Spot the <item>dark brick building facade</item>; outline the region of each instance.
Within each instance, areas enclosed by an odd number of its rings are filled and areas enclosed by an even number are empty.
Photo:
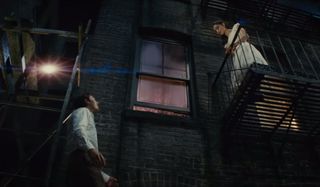
[[[101,102],[102,112],[96,116],[100,144],[102,151],[106,154],[109,161],[108,172],[118,176],[123,186],[309,186],[317,186],[319,182],[318,170],[319,158],[319,150],[312,145],[296,144],[287,143],[282,152],[278,152],[281,144],[276,142],[246,138],[231,137],[232,141],[225,145],[220,131],[221,125],[212,112],[215,107],[219,107],[219,103],[210,103],[211,99],[208,95],[208,72],[217,72],[224,56],[221,40],[210,33],[211,25],[210,20],[205,20],[201,18],[199,7],[200,1],[127,1],[123,2],[113,1],[106,1],[102,4],[95,33],[90,39],[86,54],[85,67],[94,67],[98,68],[109,65],[111,70],[107,73],[96,75],[84,75],[83,89],[92,92]],[[180,117],[155,114],[132,110],[130,104],[133,74],[136,42],[139,38],[139,27],[152,27],[173,30],[184,34],[190,37],[192,60],[191,66],[192,90],[191,98],[194,102],[192,106],[196,111],[189,117]],[[128,73],[116,73],[117,68],[129,69]]]
[[[201,91],[193,96],[196,102],[197,95],[203,93],[201,105],[192,107],[199,107],[201,112],[197,112],[200,117],[196,119],[162,115],[131,110],[130,101],[132,79],[134,75],[131,73],[133,68],[135,49],[139,26],[147,26],[173,30],[190,35],[196,29],[192,29],[192,24],[193,13],[199,8],[182,2],[173,1],[163,2],[146,2],[128,1],[124,2],[112,1],[105,1],[102,6],[95,32],[88,45],[84,67],[94,67],[99,68],[107,65],[111,67],[107,73],[99,75],[83,75],[86,79],[82,87],[94,94],[101,102],[102,112],[95,117],[97,121],[100,147],[107,156],[110,166],[108,171],[118,176],[123,186],[205,186],[207,182],[206,178],[208,158],[204,121],[207,115],[207,78],[206,71],[199,72],[196,81],[205,83],[199,86]],[[114,71],[120,68],[128,69],[128,73],[118,73]],[[196,71],[192,70],[192,77],[196,77]],[[207,65],[195,67],[206,69]],[[211,62],[203,62],[209,66]]]
[[[118,178],[121,186],[200,186],[255,186],[320,186],[320,148],[317,142],[310,142],[306,141],[298,142],[285,141],[285,138],[274,142],[272,138],[255,138],[239,136],[228,136],[220,132],[223,125],[221,115],[215,114],[223,104],[212,96],[210,84],[214,76],[218,71],[225,56],[222,41],[212,31],[212,22],[219,17],[214,12],[212,17],[203,17],[202,0],[127,0],[123,1],[113,0],[104,0],[100,5],[94,27],[89,36],[81,67],[81,92],[91,92],[100,103],[101,111],[95,115],[100,149],[107,159],[107,166],[104,170],[108,173]],[[188,85],[189,111],[179,115],[162,114],[138,110],[134,110],[137,79],[136,69],[137,57],[139,53],[139,43],[145,35],[150,34],[150,28],[158,30],[151,35],[165,38],[176,39],[187,45],[188,67],[189,78]],[[54,186],[62,186],[64,167],[63,165],[53,173]],[[232,23],[237,22],[236,18],[226,16],[222,18]],[[274,32],[271,27],[259,28],[270,33]],[[254,32],[258,25],[249,27],[247,32]],[[316,49],[320,50],[319,41],[313,41]]]

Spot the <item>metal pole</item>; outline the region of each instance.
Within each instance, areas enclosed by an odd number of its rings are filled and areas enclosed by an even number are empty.
[[[303,52],[306,57],[306,58],[308,61],[311,67],[316,78],[319,80],[318,74],[317,73],[310,59],[303,46],[301,42],[302,41],[298,41]]]
[[[62,110],[53,108],[40,106],[35,106],[23,104],[12,103],[8,102],[0,102],[1,105],[6,106],[19,107],[24,108],[28,108],[37,110],[41,110],[53,112],[59,112]]]
[[[6,172],[0,171],[0,175],[10,176],[10,178],[16,177],[28,180],[38,181],[39,183],[41,182],[41,178],[37,178],[28,176],[15,174]]]
[[[264,49],[264,44],[263,46],[258,32],[259,31],[256,31],[256,35],[258,40],[259,45],[261,46],[262,51],[264,55],[264,58],[267,60],[268,64],[269,71],[271,71],[271,66],[270,68],[271,65],[266,53]]]
[[[46,176],[46,181],[45,185],[48,187],[50,186],[50,182],[52,173],[53,164],[55,160],[58,143],[61,130],[62,129],[61,126],[67,107],[69,103],[69,100],[71,96],[71,93],[73,89],[73,85],[75,78],[75,77],[77,70],[78,64],[80,64],[82,55],[84,50],[84,47],[87,41],[87,38],[85,38],[85,40],[83,43],[78,55],[76,59],[76,61],[73,67],[72,75],[71,76],[63,105],[60,116],[57,123],[57,131],[55,139],[54,139],[52,147],[51,152],[49,159],[47,171]],[[89,20],[86,31],[89,31],[88,27],[89,27],[91,22]]]
[[[282,42],[281,38],[278,36],[278,39],[282,49],[285,55],[287,60],[294,75],[296,75],[295,70],[294,70],[292,65],[291,62],[291,61],[286,51]]]
[[[51,29],[37,28],[23,28],[19,27],[11,28],[6,28],[2,26],[0,26],[0,30],[1,29],[5,31],[20,32],[27,32],[32,34],[45,35],[55,35],[68,38],[72,38],[76,39],[78,38],[78,34],[74,32],[64,31]]]
[[[57,129],[53,131],[52,131],[48,137],[42,142],[32,154],[28,156],[24,163],[14,174],[10,174],[11,177],[5,182],[3,187],[7,187],[10,184],[14,177],[20,176],[18,174],[23,171],[28,164],[33,158],[52,138],[56,135],[57,131]],[[63,124],[70,118],[71,114],[64,120],[63,121],[62,125]]]
[[[311,49],[314,55],[317,60],[317,61],[319,64],[320,66],[320,59],[315,50],[313,46],[314,45],[311,45]]]
[[[281,73],[284,74],[284,70],[279,59],[274,47],[273,43],[269,34],[267,34],[269,40],[272,48],[273,52],[275,55],[277,62],[278,63],[281,70]]]
[[[295,47],[290,38],[288,38],[289,43],[291,47],[292,48],[294,53],[298,60],[300,64],[301,68],[304,72],[306,76],[306,78],[307,76],[308,78],[307,73],[300,58],[299,57],[299,56],[296,50],[295,51]]]

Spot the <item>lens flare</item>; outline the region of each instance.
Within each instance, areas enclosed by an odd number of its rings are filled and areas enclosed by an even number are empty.
[[[45,64],[41,65],[39,69],[41,73],[51,75],[57,73],[59,71],[59,67],[57,65],[53,64]]]

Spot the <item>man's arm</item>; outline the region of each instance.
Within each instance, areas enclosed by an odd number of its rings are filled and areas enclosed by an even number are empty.
[[[239,40],[236,42],[238,43],[247,41],[249,38],[249,36],[244,28],[241,28],[239,32],[238,37]]]
[[[89,149],[88,152],[88,154],[91,159],[91,160],[96,167],[102,169],[106,164],[106,159],[104,157],[98,150],[94,149]]]
[[[115,177],[110,176],[102,171],[101,172],[102,176],[105,182],[107,187],[117,187],[119,186],[118,181]]]

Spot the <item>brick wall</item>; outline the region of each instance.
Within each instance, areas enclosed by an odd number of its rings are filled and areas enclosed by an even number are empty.
[[[319,150],[314,149],[310,146],[291,144],[285,144],[282,150],[280,144],[261,140],[243,139],[235,137],[228,137],[233,141],[225,141],[220,133],[221,124],[212,111],[219,107],[219,103],[213,103],[208,92],[208,72],[216,73],[224,57],[221,40],[212,35],[210,22],[201,20],[196,4],[201,1],[193,1],[189,2],[169,0],[161,1],[151,0],[139,1],[135,0],[121,1],[111,0],[103,2],[94,34],[90,38],[86,52],[84,69],[93,67],[93,71],[83,71],[82,80],[82,89],[91,92],[100,101],[101,111],[96,117],[100,148],[109,161],[105,171],[118,177],[122,186],[286,186],[316,186],[320,183],[320,179],[316,174],[319,170]],[[135,39],[138,24],[175,30],[192,36],[193,60],[193,74],[195,91],[194,95],[198,117],[190,120],[140,112],[129,111],[129,105],[132,73],[130,74],[134,63]],[[312,153],[307,153],[304,149],[308,150]]]
[[[159,119],[159,117],[152,114],[147,118],[145,113],[143,117],[138,114],[129,111],[125,116],[126,122],[123,124],[121,156],[119,174],[124,186],[205,186],[205,182],[206,160],[204,155],[205,147],[205,143],[202,135],[203,131],[199,127],[195,127],[198,123],[187,122],[181,123],[180,119]]]
[[[82,86],[84,91],[88,91],[94,95],[100,103],[101,112],[95,115],[95,119],[97,124],[97,128],[99,141],[99,147],[106,157],[108,161],[108,166],[106,170],[109,173],[114,174],[116,170],[116,165],[119,155],[117,155],[119,143],[119,133],[121,118],[121,114],[127,105],[126,101],[127,85],[131,74],[118,72],[119,68],[126,69],[130,69],[131,63],[133,42],[132,33],[133,23],[135,22],[138,6],[135,1],[127,1],[123,2],[115,1],[104,1],[101,6],[100,12],[94,34],[90,38],[87,46],[87,50],[84,58]]]
[[[206,145],[202,129],[198,122],[188,122],[181,124],[180,119],[167,119],[159,123],[155,120],[160,117],[157,115],[147,119],[134,112],[127,116],[127,112],[122,112],[129,107],[127,102],[130,98],[131,73],[118,73],[111,71],[120,68],[127,68],[131,70],[133,63],[133,56],[135,49],[133,44],[137,23],[141,23],[146,26],[153,26],[175,30],[182,32],[190,30],[190,22],[188,18],[192,16],[191,7],[187,4],[176,1],[146,1],[140,5],[139,1],[105,1],[102,6],[100,14],[94,34],[89,41],[86,54],[83,69],[90,68],[100,69],[108,66],[107,71],[100,73],[83,73],[83,90],[89,91],[95,95],[100,102],[102,111],[96,115],[100,149],[106,155],[109,164],[105,170],[113,175],[118,175],[122,186],[205,186],[206,182],[205,177],[206,162],[205,149]],[[140,13],[141,7],[152,6],[151,10]],[[191,129],[189,123],[194,123]],[[137,18],[143,17],[142,22]],[[179,25],[183,21],[183,26]]]

